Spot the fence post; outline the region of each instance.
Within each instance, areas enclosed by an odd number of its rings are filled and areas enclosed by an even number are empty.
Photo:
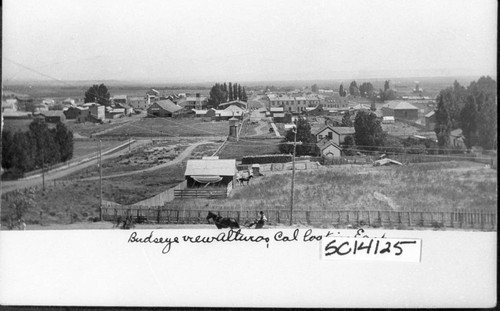
[[[412,226],[411,219],[411,214],[412,213],[408,212],[408,223],[410,227]]]
[[[237,222],[240,223],[240,211],[237,211]]]
[[[368,211],[368,226],[371,226],[371,220],[370,211]]]
[[[398,216],[398,221],[399,225],[402,225],[401,216],[401,211],[399,211],[397,212]]]
[[[306,213],[306,221],[309,226],[310,223],[310,212],[308,211],[304,212]]]
[[[279,208],[277,211],[277,223],[280,223],[280,221]]]
[[[161,215],[160,216],[161,210],[162,209],[158,208],[157,213],[157,223],[159,224],[160,223],[160,219]]]

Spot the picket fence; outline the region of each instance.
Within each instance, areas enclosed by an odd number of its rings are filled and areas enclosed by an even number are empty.
[[[497,230],[497,216],[496,211],[464,211],[458,210],[445,212],[439,211],[421,211],[361,210],[293,210],[293,223],[317,227],[330,227],[345,228],[362,226],[392,228],[414,228],[418,227],[439,228],[455,228],[489,230]],[[151,223],[172,224],[192,224],[207,223],[206,217],[209,210],[168,209],[161,207],[137,206],[130,207],[126,206],[109,205],[103,207],[103,219],[107,221],[115,221],[119,218],[131,217],[135,219],[146,220]],[[212,212],[220,213],[224,217],[230,217],[235,219],[241,224],[255,220],[259,217],[258,211],[242,210],[218,210],[213,207]],[[263,209],[269,224],[290,224],[290,210],[267,210]]]

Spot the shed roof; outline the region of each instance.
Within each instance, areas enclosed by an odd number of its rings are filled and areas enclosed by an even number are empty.
[[[213,175],[224,176],[233,176],[237,173],[236,166],[236,159],[226,159],[222,160],[218,159],[203,159],[201,160],[197,159],[195,160],[188,160],[186,166],[185,176],[209,176]]]

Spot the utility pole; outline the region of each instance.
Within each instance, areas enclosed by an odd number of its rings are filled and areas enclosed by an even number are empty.
[[[293,152],[292,165],[292,172],[291,191],[291,196],[290,215],[290,226],[292,226],[293,220],[293,215],[294,195],[294,186],[295,166],[295,162],[296,148],[296,144],[297,128],[295,127],[291,130],[293,130],[294,136]]]
[[[101,140],[99,140],[99,189],[100,193],[99,198],[99,218],[101,222],[102,220],[102,161],[101,144]]]
[[[294,134],[294,139],[293,146],[294,144],[293,150],[292,167],[292,171],[291,192],[291,198],[290,203],[291,201],[290,208],[290,226],[292,226],[293,220],[293,216],[294,196],[294,187],[295,167],[296,146],[296,144],[300,145],[303,143],[301,142],[297,143],[296,139],[297,135],[297,128],[295,125],[292,129],[292,130]]]
[[[43,192],[45,192],[45,186],[44,169],[44,165],[45,159],[44,150],[42,147],[42,184]]]

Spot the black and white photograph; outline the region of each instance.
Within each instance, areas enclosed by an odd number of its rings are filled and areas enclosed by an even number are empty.
[[[2,3],[1,203],[0,248],[0,305],[13,306],[219,307],[420,308],[491,308],[497,305],[497,1],[491,0],[251,0],[7,0]]]

